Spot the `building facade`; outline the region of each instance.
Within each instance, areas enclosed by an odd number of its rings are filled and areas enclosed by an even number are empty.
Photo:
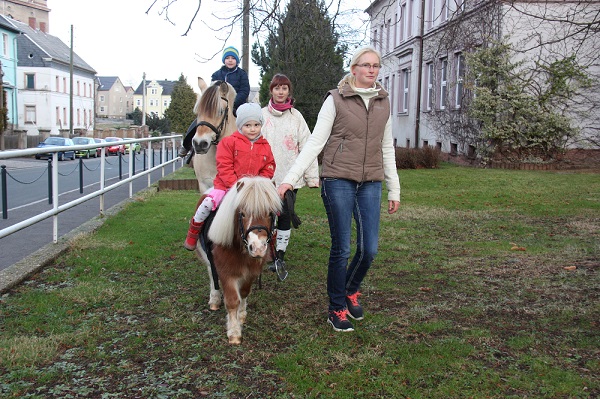
[[[20,31],[13,26],[9,21],[0,15],[0,24],[1,48],[0,55],[2,83],[2,107],[6,106],[6,119],[7,125],[4,130],[12,131],[14,125],[18,119],[17,90],[17,47],[16,43],[17,37]]]
[[[577,42],[578,37],[564,32],[570,28],[558,17],[571,15],[592,18],[600,11],[600,2],[507,2],[491,0],[380,0],[372,2],[367,10],[371,23],[371,44],[382,53],[382,66],[378,80],[390,94],[394,141],[397,147],[418,148],[432,145],[446,152],[476,157],[472,133],[463,133],[467,108],[474,95],[465,81],[467,54],[492,43],[505,41],[518,49],[521,59],[558,59],[569,55],[569,49],[579,43],[578,62],[588,66],[589,75],[599,77],[598,60],[600,38],[597,32],[592,40]],[[598,114],[582,112],[572,118],[582,131],[598,124]],[[599,100],[597,85],[586,92]],[[566,39],[554,44],[550,37],[562,37]]]
[[[47,33],[49,32],[49,16],[50,10],[47,6],[47,0],[0,0],[0,14],[7,16],[12,19],[19,21],[26,24],[32,28]]]
[[[100,118],[125,119],[128,113],[133,112],[133,91],[131,87],[125,87],[119,77],[115,76],[98,76],[97,79],[98,86],[96,94],[96,116]]]
[[[32,135],[45,132],[59,135],[61,130],[88,131],[94,128],[94,110],[95,70],[73,52],[73,74],[70,73],[70,48],[58,38],[16,21],[9,21],[13,26],[22,32],[16,39],[18,56],[17,77],[17,102],[18,116],[16,129],[28,131]],[[71,92],[73,108],[71,114]]]
[[[138,108],[147,114],[151,114],[153,113],[160,117],[163,117],[171,102],[171,97],[176,81],[160,80],[144,80],[135,91],[133,96],[134,102],[134,109]],[[144,82],[146,87],[144,92]]]

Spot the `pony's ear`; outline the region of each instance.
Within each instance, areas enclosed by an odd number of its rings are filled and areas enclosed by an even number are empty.
[[[227,83],[227,82],[222,81],[220,85],[220,92],[224,95],[226,95],[228,93],[229,87]]]
[[[242,181],[238,181],[236,185],[236,190],[239,192],[244,185],[244,182]]]
[[[201,92],[204,92],[208,86],[207,85],[203,78],[199,77],[198,78],[198,87],[200,88]]]

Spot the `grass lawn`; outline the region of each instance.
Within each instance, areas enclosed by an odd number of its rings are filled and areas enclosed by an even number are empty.
[[[149,191],[107,221],[95,234],[80,236],[56,262],[0,298],[0,398],[492,398],[600,398],[600,173],[554,172],[473,169],[444,164],[435,170],[401,170],[402,204],[399,212],[388,216],[383,205],[379,254],[364,282],[361,299],[366,315],[352,333],[335,333],[326,322],[326,277],[329,242],[327,220],[318,189],[300,189],[296,207],[303,224],[293,232],[286,259],[290,276],[282,283],[270,272],[263,273],[261,290],[257,286],[250,296],[242,346],[229,346],[225,332],[225,311],[209,311],[207,269],[182,245],[198,194],[191,191]]]

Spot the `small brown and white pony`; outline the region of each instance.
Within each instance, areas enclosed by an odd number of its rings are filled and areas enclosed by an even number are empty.
[[[208,237],[212,244],[212,257],[221,290],[216,289],[210,264],[207,254],[199,244],[196,251],[207,266],[210,279],[210,295],[209,304],[211,310],[218,310],[222,303],[221,292],[227,309],[227,334],[230,344],[240,344],[242,339],[242,327],[247,315],[247,300],[254,282],[260,275],[270,254],[270,241],[274,239],[276,216],[281,210],[282,203],[271,180],[263,177],[243,177],[225,195],[208,230]]]
[[[216,146],[221,139],[232,134],[236,131],[235,117],[233,113],[233,106],[236,95],[236,91],[229,83],[218,81],[209,86],[199,76],[198,83],[201,92],[194,107],[194,111],[197,115],[197,121],[198,125],[192,143],[195,153],[193,160],[194,171],[198,181],[200,193],[204,193],[213,185],[213,181],[216,175]]]

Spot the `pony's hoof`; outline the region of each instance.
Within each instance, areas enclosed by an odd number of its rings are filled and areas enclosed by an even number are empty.
[[[212,311],[216,311],[220,309],[220,306],[216,304],[210,304],[210,310]]]
[[[229,344],[236,345],[240,345],[242,340],[241,341],[241,337],[237,336],[232,336],[230,337],[229,338]]]

